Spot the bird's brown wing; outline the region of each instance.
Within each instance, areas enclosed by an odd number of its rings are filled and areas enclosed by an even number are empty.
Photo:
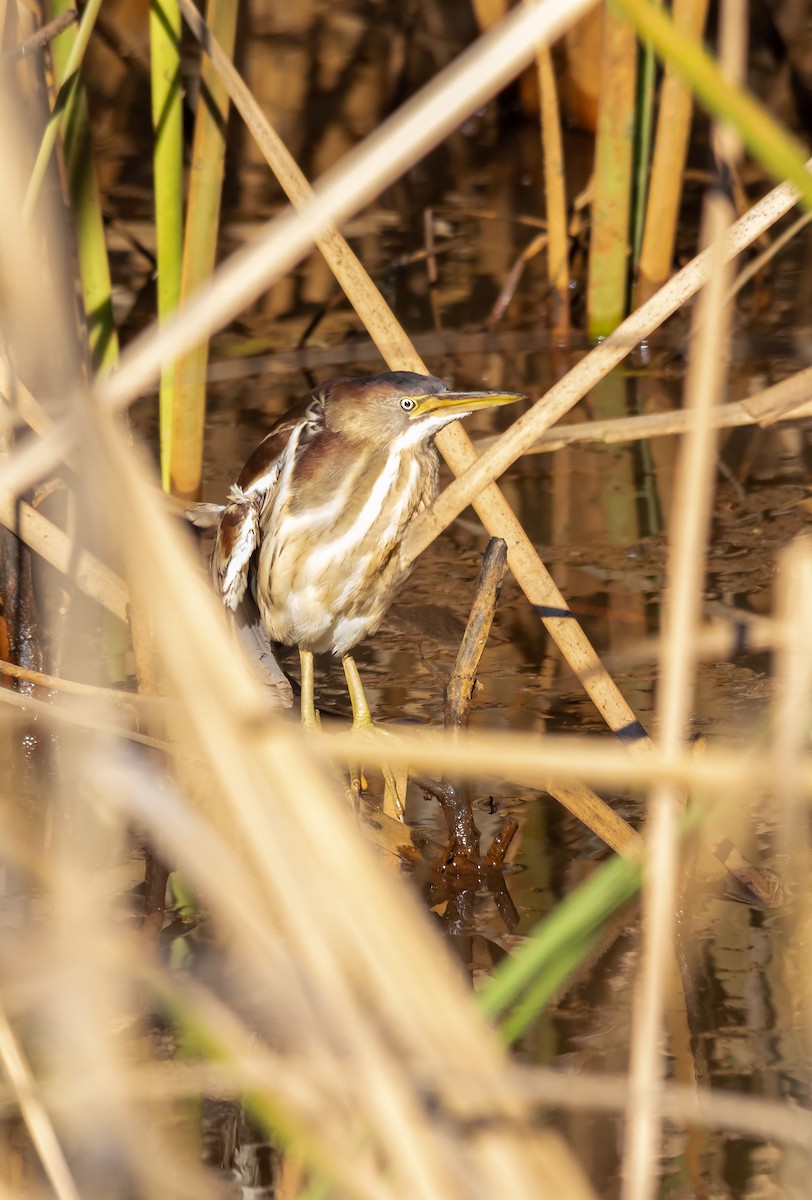
[[[262,494],[248,494],[235,487],[230,494],[229,501],[224,507],[220,518],[211,559],[211,571],[215,589],[226,607],[235,612],[245,594],[248,581],[249,564],[259,542],[259,511]]]
[[[323,395],[321,389],[316,389],[301,399],[283,415],[248,459],[229,495],[228,502],[220,508],[217,532],[211,563],[212,575],[216,590],[227,608],[235,612],[245,596],[248,585],[251,561],[261,538],[260,515],[277,486],[286,455],[300,450],[324,426]],[[197,521],[212,521],[209,513],[201,513]]]

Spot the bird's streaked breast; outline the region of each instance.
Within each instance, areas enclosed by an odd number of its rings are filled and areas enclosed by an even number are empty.
[[[385,450],[361,443],[350,455],[343,441],[327,440],[304,449],[316,451],[302,477],[284,464],[271,510],[264,514],[256,583],[257,602],[273,639],[318,651],[344,653],[379,625],[393,594],[408,572],[401,569],[397,551],[410,519],[432,501],[437,489],[438,465],[433,446],[421,445],[410,427]],[[336,463],[345,466],[336,482]]]

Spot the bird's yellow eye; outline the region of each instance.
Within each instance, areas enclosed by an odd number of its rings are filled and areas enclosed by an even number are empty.
[[[400,406],[404,411],[409,412],[413,411],[417,406],[417,402],[413,399],[409,397],[403,397],[400,401]]]

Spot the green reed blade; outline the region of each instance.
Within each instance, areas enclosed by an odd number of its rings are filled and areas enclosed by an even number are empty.
[[[181,281],[181,297],[183,301],[208,279],[215,264],[229,107],[228,93],[205,53],[201,65],[201,86],[194,131]],[[202,473],[208,340],[176,362],[175,395],[170,461],[170,479],[172,493],[191,499],[198,497]],[[236,0],[208,0],[207,26],[227,56],[232,58],[236,37],[238,6]]]
[[[642,883],[642,865],[638,862],[616,857],[610,860],[570,894],[541,922],[525,944],[512,956],[502,962],[477,998],[480,1009],[488,1018],[499,1019],[518,1001],[519,1005],[506,1019],[500,1029],[510,1041],[518,1037],[574,969],[590,952],[601,929],[617,910],[636,894]]]
[[[613,0],[614,5],[635,25],[641,38],[650,41],[658,55],[689,83],[705,107],[712,115],[729,123],[735,128],[747,148],[769,174],[779,181],[788,180],[797,187],[806,206],[812,209],[812,179],[805,166],[806,153],[800,143],[747,92],[728,81],[710,54],[674,23],[673,19],[649,0]]]
[[[608,6],[604,14],[604,40],[601,64],[601,86],[595,156],[594,192],[587,291],[588,334],[594,339],[607,336],[627,314],[630,216],[631,205],[637,58],[637,40],[634,28]]]
[[[158,318],[161,323],[175,312],[179,302],[182,253],[183,155],[182,100],[180,65],[181,16],[176,0],[151,0],[150,27],[152,117],[155,140],[153,156],[156,236]],[[162,486],[168,491],[170,484],[169,470],[174,396],[174,366],[162,369],[159,396]]]
[[[86,317],[91,363],[94,369],[109,369],[117,362],[119,350],[118,337],[113,318],[111,281],[103,219],[88,122],[87,99],[83,83],[79,81],[71,91],[64,109],[62,134],[83,299]],[[69,65],[77,37],[76,29],[72,28],[52,44],[52,60],[57,81],[62,85],[69,77]],[[49,7],[52,17],[69,11],[71,0],[51,0]]]
[[[637,98],[637,127],[634,151],[634,190],[633,194],[631,244],[633,268],[638,265],[642,245],[653,135],[653,123],[656,85],[656,57],[651,43],[645,42],[641,44]]]
[[[78,73],[103,0],[88,0],[77,28],[71,28],[53,42],[53,53],[58,53],[57,46],[70,34],[73,44],[64,67],[63,81],[56,98],[53,109],[42,138],[23,205],[24,220],[28,221],[37,198],[64,115],[68,111],[73,94],[78,85]]]

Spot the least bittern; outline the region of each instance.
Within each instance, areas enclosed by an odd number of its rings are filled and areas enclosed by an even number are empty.
[[[283,415],[248,460],[224,505],[206,505],[189,515],[200,525],[218,523],[211,567],[215,585],[226,607],[236,612],[249,588],[256,602],[263,628],[272,641],[299,648],[302,672],[301,721],[310,728],[317,724],[313,685],[313,652],[330,652],[342,658],[356,729],[371,726],[371,717],[351,649],[378,628],[390,603],[412,569],[401,562],[400,546],[410,522],[432,502],[438,490],[438,456],[433,440],[440,429],[477,409],[511,403],[525,398],[515,393],[483,391],[451,392],[439,378],[406,372],[394,372],[366,378],[334,380],[315,389]]]

